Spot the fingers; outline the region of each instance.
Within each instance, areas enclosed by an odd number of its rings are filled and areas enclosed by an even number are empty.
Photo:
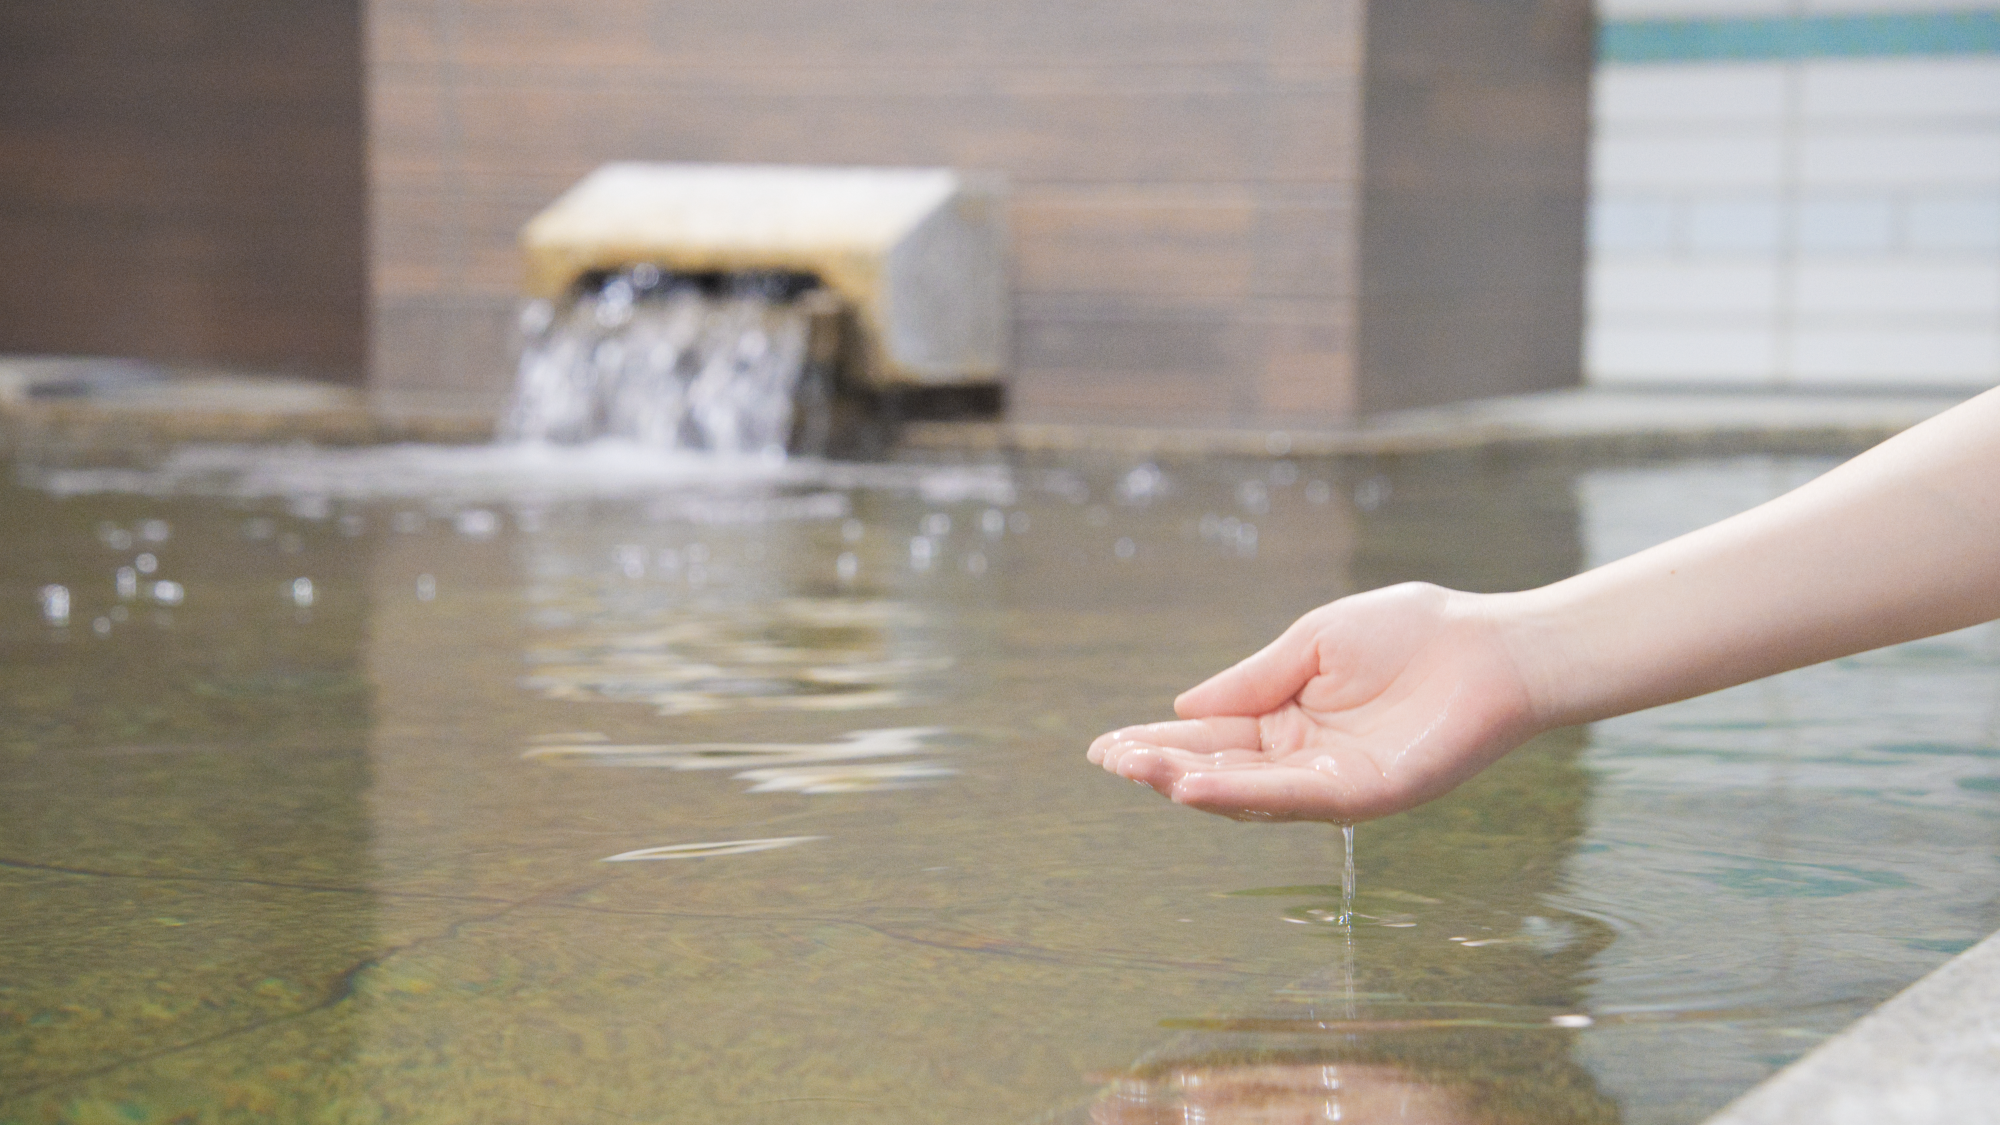
[[[1175,712],[1187,720],[1229,715],[1250,717],[1272,711],[1292,699],[1319,670],[1317,634],[1320,624],[1315,612],[1302,617],[1265,648],[1180,695],[1175,701]]]
[[[1257,720],[1245,718],[1167,722],[1124,728],[1099,737],[1088,750],[1088,758],[1108,771],[1152,787],[1165,796],[1171,796],[1172,785],[1189,770],[1239,766],[1264,761]]]
[[[1356,803],[1337,776],[1301,767],[1275,766],[1261,769],[1215,768],[1184,772],[1165,792],[1172,800],[1189,807],[1238,819],[1261,820],[1308,820],[1349,823],[1381,814]]]

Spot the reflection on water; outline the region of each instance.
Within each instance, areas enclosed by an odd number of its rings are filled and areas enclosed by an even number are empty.
[[[754,463],[729,470],[595,446],[572,450],[182,450],[160,470],[36,469],[0,500],[0,930],[0,1122],[339,1121],[1290,1121],[1693,1122],[1993,926],[2000,802],[2000,635],[1974,630],[1535,742],[1444,801],[1360,828],[1349,920],[1338,842],[1326,826],[1245,825],[1186,813],[1084,766],[1080,750],[1098,730],[1164,714],[1175,691],[1262,644],[1302,609],[1358,587],[1414,577],[1485,590],[1540,583],[1759,499],[1822,464],[1792,460],[1585,468],[1562,464],[1036,461],[959,465]]]

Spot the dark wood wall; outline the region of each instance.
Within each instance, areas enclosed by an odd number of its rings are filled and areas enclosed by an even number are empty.
[[[1010,181],[1016,311],[1012,408],[1016,417],[1135,421],[1341,418],[1351,405],[1354,171],[1359,115],[1361,0],[1268,0],[1240,5],[1194,0],[591,0],[369,0],[377,385],[394,401],[494,402],[510,382],[507,327],[521,275],[514,237],[521,224],[598,163],[616,159],[949,166],[1003,174]]]
[[[361,0],[5,0],[0,5],[0,352],[102,354],[279,370],[346,381],[360,381],[365,367],[367,311]]]

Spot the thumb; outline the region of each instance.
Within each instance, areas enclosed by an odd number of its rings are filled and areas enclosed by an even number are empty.
[[[1178,696],[1173,707],[1183,719],[1263,715],[1291,700],[1319,670],[1317,638],[1318,624],[1313,613],[1302,617],[1266,647]]]

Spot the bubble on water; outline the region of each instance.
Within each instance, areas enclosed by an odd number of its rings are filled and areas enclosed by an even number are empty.
[[[1130,470],[1120,479],[1116,490],[1120,499],[1127,503],[1144,503],[1162,494],[1166,484],[1165,476],[1155,463],[1148,462]]]
[[[184,587],[178,582],[163,580],[152,583],[151,593],[153,600],[162,606],[173,606],[181,604],[185,597]]]
[[[1324,480],[1312,480],[1306,486],[1304,492],[1305,496],[1309,503],[1320,505],[1326,504],[1331,499],[1332,487]]]
[[[49,624],[57,626],[67,625],[70,617],[71,607],[71,598],[69,590],[64,586],[52,584],[43,586],[39,592],[43,616]]]
[[[923,519],[922,528],[925,535],[933,537],[941,537],[949,534],[951,527],[951,520],[949,515],[944,513],[930,513]]]
[[[134,567],[139,574],[149,575],[155,573],[158,568],[158,561],[155,555],[148,553],[141,553],[134,561]]]
[[[646,567],[646,550],[640,545],[622,545],[614,549],[614,556],[621,572],[627,579],[639,579],[645,577]]]
[[[114,580],[116,593],[122,599],[130,599],[138,596],[139,584],[137,571],[131,567],[121,567],[116,571]]]
[[[1005,532],[1007,525],[1007,519],[1006,514],[996,508],[988,508],[981,514],[980,523],[983,534],[989,538],[998,538]]]
[[[1009,530],[1017,535],[1026,533],[1029,529],[1031,521],[1027,511],[1017,510],[1008,515],[1007,521]]]
[[[462,536],[475,539],[484,539],[492,537],[499,529],[499,517],[491,510],[474,508],[459,512],[453,519],[455,531]]]
[[[964,565],[967,572],[975,576],[983,575],[989,566],[986,559],[982,552],[973,552],[966,557]]]
[[[858,557],[852,552],[842,552],[836,560],[836,574],[842,583],[852,582],[858,574],[859,564]]]
[[[315,592],[314,585],[310,578],[300,577],[293,580],[289,585],[290,598],[295,606],[302,609],[311,607],[315,600]]]
[[[171,527],[167,521],[159,519],[145,519],[138,526],[138,537],[144,542],[157,544],[165,542],[171,537]]]
[[[1354,489],[1354,504],[1363,511],[1373,511],[1380,507],[1389,499],[1392,489],[1389,478],[1378,475],[1365,480]]]
[[[843,542],[850,543],[858,542],[863,536],[865,529],[862,520],[849,518],[842,523],[841,534]]]
[[[929,538],[922,536],[916,536],[909,541],[910,562],[913,569],[926,570],[930,568],[935,552],[935,546]]]
[[[1128,560],[1136,556],[1137,544],[1131,538],[1123,537],[1116,541],[1114,552],[1117,558],[1124,560]]]
[[[98,617],[93,621],[92,628],[94,633],[99,636],[108,636],[112,628],[112,623],[108,617]]]
[[[427,573],[418,575],[415,584],[415,591],[418,601],[428,602],[435,599],[437,591],[437,583],[434,575]]]
[[[1253,479],[1241,482],[1236,491],[1238,503],[1248,512],[1260,515],[1269,512],[1269,494],[1267,486],[1262,481]]]

